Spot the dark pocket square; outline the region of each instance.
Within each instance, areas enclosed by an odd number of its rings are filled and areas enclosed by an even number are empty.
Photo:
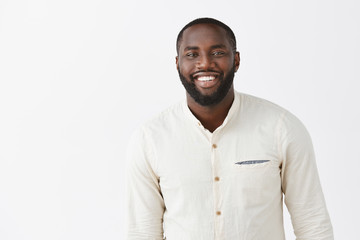
[[[262,163],[268,162],[271,160],[246,160],[248,161],[243,161],[237,162],[234,164],[243,165],[257,164]]]

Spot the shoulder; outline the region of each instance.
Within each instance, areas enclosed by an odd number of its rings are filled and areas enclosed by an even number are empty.
[[[132,133],[128,143],[128,152],[138,154],[142,152],[147,154],[153,155],[154,142],[161,138],[164,138],[170,130],[180,122],[183,114],[183,106],[182,101],[169,107],[147,120],[142,124],[135,129]]]
[[[260,122],[269,124],[277,122],[281,119],[285,117],[286,115],[291,114],[288,110],[272,102],[259,97],[258,97],[243,93],[237,93],[239,100],[239,107],[240,111],[239,116],[244,119],[248,119],[250,121]]]
[[[237,93],[239,97],[240,101],[241,108],[244,115],[247,114],[253,119],[258,119],[269,122],[270,121],[276,121],[279,126],[284,130],[289,130],[293,128],[304,128],[302,122],[293,114],[288,110],[282,107],[277,104],[262,98],[243,93]]]
[[[237,92],[237,93],[239,97],[241,106],[247,108],[252,108],[252,110],[258,110],[262,111],[264,110],[275,113],[282,114],[288,111],[282,107],[272,102],[262,98],[247,94]]]
[[[184,112],[183,108],[184,102],[182,101],[170,106],[146,121],[143,125],[143,128],[148,129],[162,129],[174,124],[182,120],[184,116]]]
[[[139,139],[155,138],[162,135],[166,134],[167,135],[177,129],[181,129],[181,125],[186,121],[184,111],[184,107],[185,101],[182,101],[170,106],[148,119],[137,128],[134,132],[135,138]]]

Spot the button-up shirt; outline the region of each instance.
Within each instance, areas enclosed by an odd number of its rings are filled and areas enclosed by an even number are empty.
[[[283,222],[283,197],[290,214],[296,237],[300,240],[328,240],[333,239],[332,227],[325,204],[319,179],[311,140],[308,133],[301,122],[292,114],[271,102],[245,94],[235,92],[234,100],[225,120],[213,133],[209,132],[190,111],[185,101],[171,107],[146,123],[133,135],[128,152],[127,231],[128,239],[207,240],[285,240]]]

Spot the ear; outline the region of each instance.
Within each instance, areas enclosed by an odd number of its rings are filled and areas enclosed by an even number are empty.
[[[235,68],[235,72],[239,69],[240,63],[240,53],[238,52],[236,52],[234,58]]]
[[[178,71],[179,69],[179,58],[180,57],[176,56],[176,67]]]

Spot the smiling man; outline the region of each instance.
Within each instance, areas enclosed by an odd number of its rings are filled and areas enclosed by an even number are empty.
[[[317,171],[311,140],[305,128],[297,118],[282,108],[265,100],[234,91],[233,78],[240,65],[240,56],[236,49],[236,39],[231,29],[223,23],[211,18],[201,18],[188,23],[178,34],[176,65],[181,81],[186,90],[186,101],[171,107],[147,123],[133,135],[128,154],[128,180],[127,233],[128,239],[212,240],[280,240],[284,239],[283,214],[283,195],[291,216],[296,239],[317,240],[333,239],[332,227],[326,208]]]

